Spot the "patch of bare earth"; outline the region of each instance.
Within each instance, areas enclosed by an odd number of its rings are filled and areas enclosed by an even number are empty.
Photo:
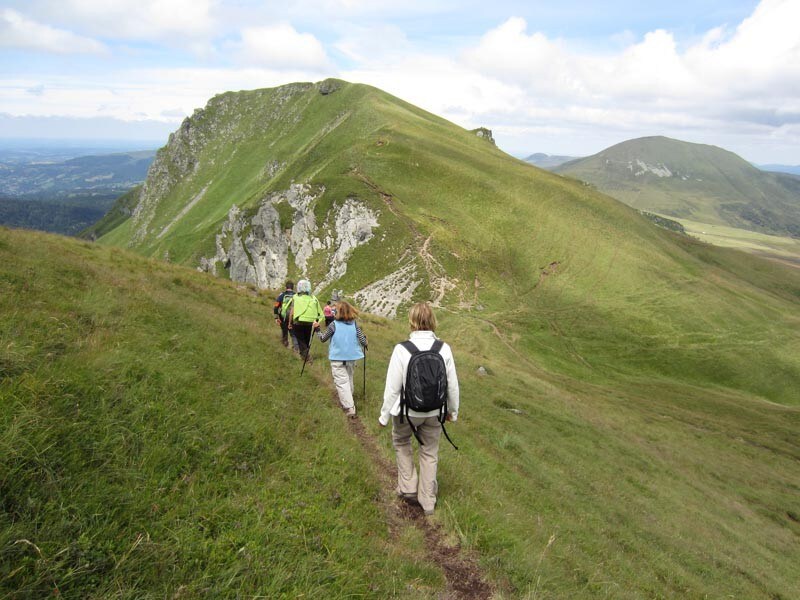
[[[434,307],[440,307],[445,294],[458,287],[458,280],[447,277],[446,270],[430,251],[430,246],[433,236],[424,237],[413,221],[400,214],[395,207],[393,196],[382,189],[373,181],[359,170],[354,167],[352,174],[380,196],[390,212],[400,221],[406,224],[414,240],[417,254],[427,274],[433,295],[431,302]]]

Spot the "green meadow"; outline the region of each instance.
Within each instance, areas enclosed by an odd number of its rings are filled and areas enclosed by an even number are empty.
[[[736,228],[710,224],[684,219],[673,219],[683,225],[688,234],[702,241],[721,247],[733,248],[761,256],[791,263],[800,264],[800,240],[795,238],[772,235]]]
[[[2,300],[2,379],[0,584],[6,598],[30,598],[53,594],[76,598],[211,597],[435,597],[443,590],[444,573],[426,561],[419,532],[409,525],[398,532],[387,528],[388,503],[373,461],[333,402],[324,347],[313,347],[315,362],[301,379],[298,361],[279,345],[279,332],[270,319],[269,297],[190,270],[75,240],[4,230],[0,239]],[[454,347],[462,390],[462,418],[449,429],[461,451],[442,443],[437,521],[467,551],[474,552],[500,598],[575,598],[706,597],[791,598],[797,588],[800,528],[799,409],[709,382],[704,385],[646,372],[596,373],[583,364],[581,377],[549,371],[501,313],[474,316],[440,310],[440,335]],[[361,322],[370,339],[366,401],[357,394],[360,417],[375,444],[391,462],[390,436],[377,425],[384,373],[392,345],[406,334],[404,323],[365,315]],[[608,341],[607,353],[617,352],[618,339]]]
[[[355,196],[380,214],[376,236],[354,252],[336,288],[351,294],[411,261],[421,282],[414,299],[438,300],[439,334],[453,346],[462,390],[462,412],[450,431],[460,451],[442,443],[436,524],[465,556],[474,556],[497,598],[793,598],[800,587],[800,395],[800,270],[732,249],[720,248],[657,227],[634,210],[579,182],[538,170],[503,153],[485,140],[374,88],[340,82],[340,89],[324,96],[313,86],[222,95],[188,124],[196,143],[162,149],[175,168],[189,154],[198,166],[175,182],[154,208],[151,229],[140,239],[123,209],[113,213],[98,244],[9,230],[0,232],[0,368],[2,522],[0,588],[9,597],[39,597],[57,588],[66,597],[313,597],[438,598],[453,595],[452,574],[428,557],[423,532],[411,519],[393,519],[391,435],[376,424],[391,347],[407,334],[402,309],[398,320],[362,315],[369,342],[366,398],[356,398],[363,430],[350,426],[334,403],[324,347],[313,347],[314,363],[300,379],[300,363],[279,345],[279,330],[270,319],[273,290],[262,292],[196,271],[232,203],[252,212],[266,195],[300,181],[325,190],[316,214]],[[327,273],[324,259],[316,257],[306,273],[316,282]],[[262,173],[274,160],[285,166],[271,177]],[[205,192],[180,219],[182,208]]]

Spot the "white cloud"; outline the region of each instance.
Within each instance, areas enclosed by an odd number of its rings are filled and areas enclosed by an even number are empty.
[[[0,13],[0,46],[27,50],[31,50],[62,54],[80,53],[97,54],[102,54],[107,51],[104,45],[95,40],[77,35],[69,31],[57,28],[31,20],[13,9],[3,9]]]
[[[23,82],[0,81],[0,110],[12,113],[96,115],[101,105],[115,117],[133,119],[140,112],[154,119],[175,119],[203,105],[214,93],[319,79],[338,72],[342,78],[374,85],[466,127],[487,126],[497,131],[499,142],[518,152],[537,150],[577,154],[587,141],[616,143],[632,136],[661,134],[737,147],[787,148],[800,143],[800,0],[763,0],[749,17],[734,25],[720,25],[688,41],[672,31],[656,28],[642,35],[623,30],[609,37],[602,46],[548,36],[522,17],[510,17],[475,37],[466,38],[457,21],[467,9],[451,0],[401,2],[397,0],[316,0],[278,5],[254,0],[5,0],[18,11],[0,10],[0,45],[15,40],[50,49],[69,47],[96,51],[104,46],[71,32],[100,36],[130,65],[141,55],[175,65],[172,46],[191,50],[193,69],[107,69],[102,79],[75,72],[63,77],[40,70]],[[2,18],[9,13],[42,28],[51,35],[23,35]],[[59,34],[74,36],[72,45],[50,41]],[[150,40],[154,44],[121,46],[122,41]],[[422,19],[427,23],[417,31],[407,28]],[[232,69],[210,68],[227,62],[236,64]],[[19,13],[35,15],[38,22],[27,20]],[[493,11],[504,11],[507,4],[499,2]],[[473,26],[482,16],[472,15]]]
[[[332,66],[320,41],[313,34],[297,32],[288,22],[261,27],[244,28],[241,33],[241,41],[234,47],[241,61],[247,64],[257,65],[277,69],[309,69],[319,71],[331,70]]]
[[[202,37],[213,34],[215,22],[212,12],[218,0],[45,0],[43,10],[53,20],[66,23],[104,37],[138,40],[167,39],[171,37],[184,38]]]
[[[338,40],[333,47],[350,60],[364,65],[377,63],[384,64],[397,61],[414,52],[414,48],[404,32],[397,26],[385,24],[377,24],[367,26],[347,25],[342,32]]]
[[[789,138],[800,144],[796,125],[800,119],[800,9],[798,0],[763,0],[752,15],[731,32],[720,26],[711,30],[696,44],[683,48],[670,31],[655,30],[617,50],[602,55],[575,52],[563,40],[551,39],[539,32],[529,32],[525,20],[514,16],[482,36],[474,46],[461,52],[461,67],[520,91],[524,98],[510,113],[508,104],[495,106],[487,112],[474,111],[470,121],[481,120],[512,136],[517,127],[519,140],[532,130],[589,131],[617,132],[622,138],[659,133],[714,138],[739,136],[740,144],[748,137],[763,139],[767,135],[787,146]],[[609,41],[619,47],[620,36]]]
[[[234,69],[176,68],[142,69],[120,71],[110,76],[86,77],[79,80],[69,76],[55,76],[33,79],[0,79],[0,111],[13,115],[38,116],[65,116],[83,118],[106,116],[125,121],[135,121],[143,118],[177,123],[196,109],[205,106],[211,97],[223,92],[273,87],[294,81],[316,81],[322,78],[316,72],[305,70],[275,70],[259,68]],[[30,89],[40,89],[43,93],[32,102]]]

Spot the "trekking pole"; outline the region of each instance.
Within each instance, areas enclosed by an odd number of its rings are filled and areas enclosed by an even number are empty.
[[[314,335],[314,329],[312,325],[311,335],[308,342],[306,353],[301,370],[300,376],[302,376],[307,362],[310,355],[310,350]]]
[[[365,346],[364,348],[363,377],[363,391],[362,400],[366,405],[366,375],[367,353],[367,349]]]

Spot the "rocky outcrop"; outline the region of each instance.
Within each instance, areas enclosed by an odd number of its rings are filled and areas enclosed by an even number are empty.
[[[271,194],[261,202],[255,214],[249,216],[234,205],[229,212],[228,217],[216,239],[216,252],[214,256],[201,259],[199,269],[219,275],[221,268],[228,269],[232,280],[253,285],[263,289],[282,287],[289,271],[290,255],[298,272],[308,274],[311,260],[321,253],[329,269],[328,274],[316,287],[325,287],[343,276],[347,270],[347,262],[355,248],[370,241],[378,224],[378,216],[364,202],[349,197],[329,210],[323,221],[332,225],[321,227],[317,222],[315,211],[317,202],[324,192],[324,188],[312,189],[309,185],[293,184],[288,190]]]
[[[324,95],[328,95],[338,90],[341,86],[341,81],[334,79],[326,79],[318,84],[320,94]]]
[[[484,139],[494,145],[496,145],[495,141],[492,134],[492,131],[484,127],[479,127],[471,132],[480,138]]]
[[[417,277],[416,268],[414,262],[408,262],[393,273],[371,284],[354,294],[356,302],[361,309],[384,317],[395,318],[399,307],[411,302],[415,290],[423,282]]]

